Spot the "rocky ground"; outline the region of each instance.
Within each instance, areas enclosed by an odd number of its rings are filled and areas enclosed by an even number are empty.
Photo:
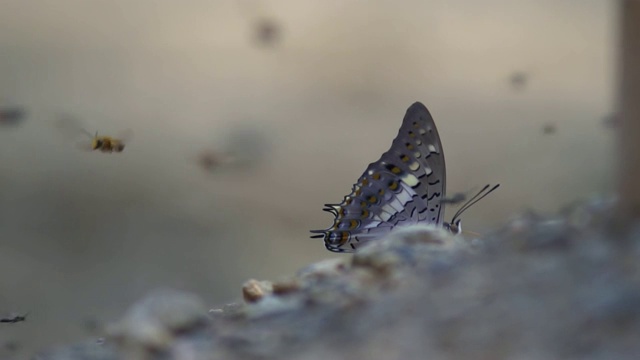
[[[508,222],[502,229],[478,239],[454,237],[441,230],[426,226],[401,229],[385,239],[361,247],[356,254],[311,265],[291,277],[271,282],[251,280],[243,285],[243,301],[212,310],[195,295],[169,290],[160,290],[134,304],[123,318],[104,329],[104,337],[41,352],[33,358],[43,360],[66,359],[108,360],[117,359],[426,359],[468,358],[479,359],[631,359],[640,357],[640,266],[637,260],[640,253],[640,230],[623,238],[609,234],[612,201],[596,200],[569,207],[554,218],[525,213]]]

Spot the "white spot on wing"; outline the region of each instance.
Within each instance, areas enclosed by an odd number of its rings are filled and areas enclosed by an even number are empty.
[[[412,200],[412,194],[407,191],[402,191],[404,192],[399,193],[396,198],[402,205],[403,206],[407,204],[408,202]]]
[[[395,209],[387,205],[386,205],[382,207],[380,217],[382,221],[387,222],[395,213]]]
[[[411,174],[406,174],[401,178],[403,182],[410,186],[414,186],[418,184],[419,181],[417,177]]]
[[[381,224],[381,222],[379,221],[374,221],[367,224],[367,225],[363,227],[363,229],[374,228]]]

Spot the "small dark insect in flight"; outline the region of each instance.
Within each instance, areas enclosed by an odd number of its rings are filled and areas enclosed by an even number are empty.
[[[279,24],[275,20],[264,18],[257,21],[255,27],[256,34],[256,38],[257,42],[266,46],[274,46],[279,41],[281,32]]]
[[[239,0],[235,1],[242,16],[246,18],[251,31],[251,41],[255,42],[255,45],[266,47],[275,47],[281,39],[282,32],[281,23],[272,16],[268,14],[271,12],[267,9],[268,5],[264,0]]]
[[[232,128],[228,129],[214,148],[205,149],[199,153],[195,159],[198,165],[205,170],[211,172],[222,168],[231,169],[248,169],[257,167],[267,160],[272,149],[272,144],[270,130],[256,124],[244,123],[234,125]]]
[[[515,72],[510,76],[509,80],[513,89],[517,90],[522,90],[526,86],[528,78],[528,76],[525,72],[519,71],[520,72]]]
[[[0,323],[14,323],[26,321],[27,314],[21,315],[16,314],[12,314],[2,318],[0,318]]]
[[[467,197],[465,193],[461,192],[457,193],[452,196],[447,196],[439,201],[443,204],[449,204],[453,205],[461,203],[466,200]]]
[[[26,114],[25,109],[18,107],[4,107],[0,109],[0,125],[9,126],[14,126],[18,124],[25,118]]]
[[[77,144],[79,149],[93,151],[97,150],[103,153],[119,153],[123,151],[126,145],[130,142],[133,137],[133,132],[130,128],[121,132],[115,136],[98,135],[97,131],[94,135],[88,131],[82,126],[80,121],[74,118],[66,116],[57,120],[55,125],[61,130],[74,137],[81,134],[89,138],[91,141],[83,141]]]
[[[125,147],[125,139],[121,137],[117,138],[109,136],[99,136],[97,132],[96,132],[92,139],[91,148],[93,150],[98,150],[101,152],[105,153],[122,152]]]
[[[542,131],[544,135],[549,135],[554,134],[557,130],[557,128],[555,124],[551,123],[548,123],[544,125]]]
[[[91,138],[90,143],[82,143],[78,144],[79,148],[86,150],[97,151],[104,153],[109,153],[109,154],[114,152],[119,153],[123,151],[125,147],[129,142],[132,137],[132,132],[129,130],[115,137],[110,136],[98,135],[97,131],[94,135],[83,129],[82,130],[83,133]]]
[[[607,116],[603,119],[603,125],[608,128],[615,128],[619,127],[620,123],[620,118],[619,114],[614,113]]]
[[[233,157],[227,154],[221,153],[211,150],[206,150],[197,155],[197,163],[203,168],[208,171],[212,171],[218,169],[219,167],[228,165],[233,162]]]

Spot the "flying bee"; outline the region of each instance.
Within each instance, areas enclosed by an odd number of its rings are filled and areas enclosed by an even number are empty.
[[[96,132],[92,138],[91,149],[94,150],[98,150],[103,153],[122,152],[124,149],[126,144],[123,138],[116,138],[108,136],[101,136]]]
[[[86,150],[97,151],[104,153],[111,153],[115,152],[119,153],[123,151],[126,145],[131,139],[133,135],[131,130],[124,131],[115,136],[111,136],[99,135],[98,132],[92,134],[81,128],[82,133],[91,138],[91,143],[85,142],[78,144],[79,148]]]
[[[131,130],[124,131],[115,136],[98,135],[98,132],[92,134],[83,128],[77,120],[68,117],[60,119],[59,120],[56,125],[70,135],[74,136],[74,137],[81,133],[91,139],[88,141],[84,141],[77,144],[80,149],[92,151],[98,151],[105,153],[122,152],[133,136],[133,134]]]

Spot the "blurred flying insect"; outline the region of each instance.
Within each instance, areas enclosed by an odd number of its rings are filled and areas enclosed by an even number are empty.
[[[607,115],[603,120],[603,125],[608,128],[616,128],[620,126],[620,115],[616,113],[614,113]]]
[[[0,107],[0,125],[5,126],[15,126],[19,124],[23,121],[26,116],[26,112],[24,108],[16,106],[12,107]]]
[[[255,168],[266,162],[272,149],[272,141],[270,131],[257,123],[243,123],[235,124],[222,133],[216,142],[215,148],[210,148],[202,150],[194,159],[200,167],[209,172],[217,171],[221,169],[234,170],[247,170]]]
[[[557,126],[553,123],[547,123],[543,126],[542,133],[545,135],[549,135],[554,134],[557,130]]]
[[[26,321],[26,320],[28,313],[26,313],[23,315],[13,313],[8,315],[1,318],[0,319],[0,323],[16,323]]]
[[[213,150],[207,149],[198,154],[196,160],[198,164],[204,169],[211,172],[218,169],[219,167],[226,166],[233,164],[234,160],[233,156]]]
[[[92,137],[91,141],[90,150],[97,150],[104,153],[122,152],[125,148],[126,144],[131,137],[131,134],[128,132],[115,137],[100,135],[96,132],[94,136],[89,133],[87,131],[86,134]]]
[[[509,81],[511,85],[512,88],[517,91],[522,90],[526,87],[528,80],[529,77],[527,73],[523,71],[516,71],[509,76]]]
[[[276,18],[267,15],[270,11],[266,8],[267,6],[264,1],[258,0],[243,0],[237,2],[242,16],[247,18],[251,25],[255,44],[267,48],[269,47],[274,48],[281,42],[282,34],[282,28],[281,24]]]
[[[82,127],[78,121],[69,117],[65,117],[57,120],[57,127],[73,137],[82,134],[88,137],[91,141],[83,141],[77,144],[80,149],[92,151],[98,151],[105,153],[122,152],[133,137],[133,132],[129,129],[121,132],[114,136],[99,135],[96,131],[94,135]]]
[[[281,31],[279,23],[273,19],[263,18],[256,22],[255,27],[255,36],[257,43],[266,46],[275,46],[280,39],[281,35]]]

